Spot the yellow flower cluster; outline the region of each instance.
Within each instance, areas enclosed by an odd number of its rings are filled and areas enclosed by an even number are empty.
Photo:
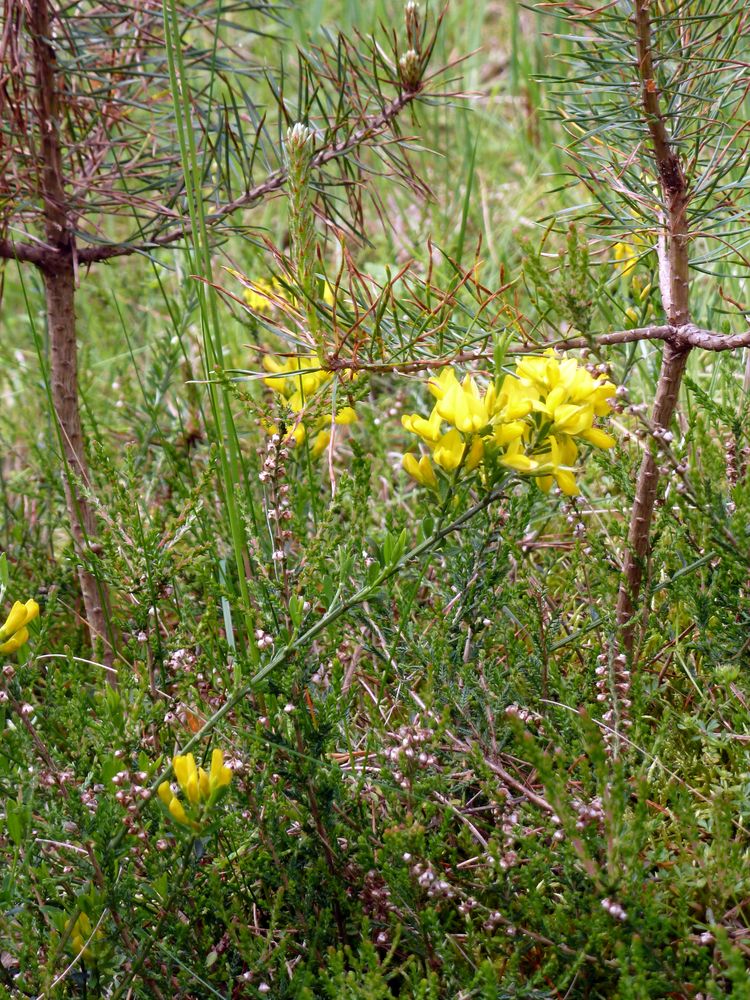
[[[97,930],[88,946],[86,944],[92,936],[92,925],[89,916],[84,912],[79,912],[71,930],[69,942],[70,949],[74,955],[80,956],[87,961],[95,960],[95,952],[92,952],[92,946],[104,936],[101,930]]]
[[[193,754],[178,755],[173,758],[172,764],[177,783],[186,800],[187,806],[175,795],[169,782],[165,781],[160,784],[157,790],[159,797],[173,819],[179,823],[196,829],[200,828],[200,820],[204,814],[217,800],[222,789],[230,784],[232,777],[232,770],[224,764],[222,749],[215,748],[212,753],[210,768],[208,772],[196,764]]]
[[[460,382],[453,367],[446,367],[427,384],[437,401],[429,417],[413,414],[402,416],[402,425],[420,439],[429,451],[418,457],[408,452],[403,458],[403,468],[420,484],[436,490],[438,483],[435,466],[446,473],[470,473],[493,455],[499,463],[520,473],[534,476],[539,487],[546,493],[554,481],[567,496],[579,493],[573,469],[578,453],[577,441],[582,440],[601,448],[611,448],[615,442],[609,434],[594,425],[595,418],[607,415],[611,408],[608,400],[615,395],[615,386],[602,375],[594,376],[573,359],[561,359],[550,349],[544,356],[526,357],[517,362],[515,373],[505,377],[498,392],[494,382],[483,392],[470,374]]]
[[[4,624],[0,629],[0,654],[11,654],[15,652],[29,640],[28,624],[39,616],[39,605],[35,600],[31,599],[24,604],[18,601],[15,602]]]
[[[282,359],[266,355],[263,359],[263,366],[270,375],[262,381],[281,397],[295,418],[294,426],[288,433],[288,438],[299,445],[307,438],[307,427],[296,415],[302,412],[318,391],[332,379],[331,373],[321,369],[317,358],[311,355],[290,357]],[[321,421],[316,421],[312,430],[314,435],[311,445],[312,458],[317,458],[325,451],[330,441],[330,420],[326,417]],[[350,425],[358,420],[356,412],[351,406],[345,406],[336,413],[335,420],[336,425]],[[269,426],[268,430],[276,432],[276,426]]]
[[[276,277],[269,280],[264,278],[257,279],[247,284],[243,291],[243,299],[253,312],[267,315],[271,313],[275,307],[279,307],[284,303],[289,302],[294,306],[295,300],[290,297],[285,287]],[[323,292],[322,299],[328,306],[332,306],[335,298],[334,289],[327,280],[323,285]],[[231,272],[239,276],[235,270]]]

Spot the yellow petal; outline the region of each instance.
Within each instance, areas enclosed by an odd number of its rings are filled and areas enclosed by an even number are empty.
[[[7,641],[0,646],[0,653],[11,654],[15,652],[29,640],[29,632],[25,627],[18,631]]]
[[[210,780],[213,787],[216,783],[224,767],[223,751],[219,748],[213,748],[210,767]]]
[[[577,406],[572,404],[564,404],[557,407],[554,413],[554,431],[572,435],[577,435],[590,428],[592,424],[594,415],[592,405]]]
[[[539,476],[535,478],[536,485],[545,493],[548,493],[552,486],[554,481],[552,476]]]
[[[452,429],[442,436],[440,440],[435,446],[433,453],[433,458],[438,465],[447,471],[452,471],[459,467],[463,458],[465,447],[464,441],[458,430]]]
[[[419,461],[419,469],[422,483],[427,487],[433,489],[437,489],[438,483],[433,467],[428,456],[424,454]]]
[[[453,386],[458,384],[454,368],[447,367],[442,369],[439,375],[430,379],[428,383],[428,390],[439,400],[443,398],[448,390]]]
[[[517,420],[505,423],[495,425],[493,432],[495,443],[500,447],[507,445],[523,436],[526,426],[523,422]]]
[[[174,797],[169,782],[165,780],[159,784],[157,791],[159,797],[166,807],[169,807],[171,802]]]
[[[407,473],[417,482],[421,485],[431,488],[436,489],[438,484],[436,477],[428,456],[423,456],[418,460],[412,453],[406,453],[402,459],[402,466]]]
[[[616,443],[616,439],[601,429],[595,427],[581,433],[581,437],[593,445],[599,448],[606,449],[612,448]]]
[[[181,789],[186,793],[191,778],[197,780],[197,771],[194,757],[192,753],[185,755],[178,755],[173,758],[173,766],[174,772]]]
[[[331,437],[330,431],[326,430],[321,430],[316,436],[310,450],[312,458],[315,459],[319,458],[329,445]]]
[[[554,476],[561,491],[568,496],[573,496],[578,495],[579,491],[575,478],[572,472],[568,470],[559,468],[554,471]]]
[[[203,800],[207,800],[210,797],[211,791],[209,776],[203,768],[198,768],[198,783],[200,796]]]
[[[467,472],[473,471],[481,462],[484,456],[484,447],[482,439],[478,435],[474,437],[465,461],[464,467]]]
[[[26,606],[17,600],[13,605],[11,610],[4,624],[0,630],[0,636],[10,636],[21,628],[25,624],[27,617],[27,611]]]
[[[418,414],[403,415],[401,419],[403,427],[410,432],[415,434],[427,443],[432,444],[436,443],[439,439],[441,435],[441,418],[436,406],[433,410],[428,420]]]
[[[516,472],[532,472],[539,467],[539,463],[522,452],[509,452],[500,459],[501,463],[511,469],[515,469]]]
[[[27,615],[25,625],[27,625],[39,616],[40,610],[38,603],[34,599],[30,599],[25,604]]]
[[[306,438],[306,430],[305,426],[302,422],[298,422],[288,434],[287,437],[293,439],[296,445],[302,444]]]
[[[198,772],[190,774],[185,789],[185,793],[191,805],[196,805],[200,802],[201,796],[200,792]]]
[[[178,822],[187,825],[191,825],[183,806],[179,799],[175,797],[173,797],[168,807],[170,815]]]
[[[354,407],[348,406],[343,408],[336,414],[335,421],[337,425],[350,425],[358,421],[358,417]]]

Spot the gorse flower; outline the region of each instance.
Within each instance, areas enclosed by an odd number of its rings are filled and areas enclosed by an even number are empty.
[[[31,599],[24,604],[18,601],[15,602],[4,624],[0,629],[0,654],[11,654],[15,652],[29,640],[28,624],[39,616],[39,605],[35,600]]]
[[[261,278],[250,283],[243,291],[243,299],[253,312],[264,314],[270,313],[274,307],[275,301],[283,292],[282,286],[275,278],[271,281]]]
[[[321,368],[317,358],[313,355],[300,355],[287,358],[279,358],[267,355],[263,359],[263,367],[269,374],[263,381],[265,385],[278,395],[290,412],[290,428],[286,433],[286,441],[299,445],[307,439],[308,429],[312,435],[310,450],[313,458],[319,458],[327,448],[331,438],[331,419],[329,415],[313,420],[309,429],[301,418],[322,388],[328,384],[333,377],[331,373]],[[333,422],[340,426],[348,426],[358,421],[357,413],[351,405],[345,405],[337,410]],[[268,423],[267,428],[271,433],[277,433],[277,426]]]
[[[102,931],[98,929],[92,934],[93,928],[89,916],[84,912],[80,912],[74,922],[70,933],[69,944],[69,949],[75,956],[79,956],[89,962],[95,962],[97,955],[97,943],[103,936]]]
[[[533,475],[539,487],[546,492],[555,481],[564,494],[573,495],[579,493],[573,469],[578,455],[578,440],[602,448],[611,448],[615,442],[611,436],[594,424],[596,418],[606,416],[611,408],[609,401],[615,394],[615,386],[602,375],[593,375],[573,359],[560,359],[552,349],[541,356],[525,357],[517,362],[515,373],[505,377],[498,392],[494,382],[483,392],[470,374],[460,382],[454,369],[448,366],[428,382],[428,388],[437,401],[429,417],[411,413],[402,417],[403,428],[418,437],[429,452],[418,459],[414,454],[405,454],[402,464],[407,473],[421,485],[437,490],[438,480],[433,463],[445,474],[470,474],[492,456],[502,465],[525,475]]]
[[[178,755],[173,758],[172,764],[177,784],[184,797],[184,802],[175,794],[169,782],[165,781],[160,784],[157,790],[159,797],[173,819],[183,825],[198,829],[207,812],[217,801],[223,789],[230,784],[232,777],[232,770],[224,764],[222,749],[215,748],[212,753],[210,768],[208,772],[196,764],[193,754]]]
[[[251,311],[256,314],[267,315],[286,306],[298,308],[299,304],[297,299],[278,278],[274,277],[270,279],[262,278],[250,280],[244,277],[234,269],[228,268],[231,273],[241,279],[245,286],[242,293],[242,297]],[[321,300],[329,307],[333,307],[336,297],[334,288],[327,279],[322,278],[318,280],[321,287]]]

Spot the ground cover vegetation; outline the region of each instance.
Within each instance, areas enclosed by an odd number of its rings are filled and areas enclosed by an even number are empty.
[[[712,998],[749,996],[748,532],[747,135],[748,12],[735,0],[581,3],[370,4],[58,3],[6,0],[0,37],[0,256],[2,263],[0,526],[0,996],[144,998]]]

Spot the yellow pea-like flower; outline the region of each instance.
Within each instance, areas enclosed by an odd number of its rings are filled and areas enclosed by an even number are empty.
[[[433,451],[434,461],[442,468],[447,471],[453,471],[459,467],[463,459],[465,448],[464,440],[459,431],[454,428],[449,431],[440,438]]]
[[[438,483],[433,467],[428,456],[423,456],[418,460],[412,453],[406,453],[402,459],[402,466],[407,473],[417,482],[422,485],[432,489],[437,489]]]
[[[505,375],[502,381],[491,380],[484,391],[470,374],[460,381],[454,368],[447,366],[429,380],[428,389],[437,401],[428,419],[416,413],[401,416],[403,428],[419,437],[431,450],[432,462],[447,472],[470,472],[492,459],[522,475],[532,475],[540,488],[546,491],[555,483],[567,496],[579,493],[573,468],[578,454],[577,441],[582,440],[598,448],[612,448],[615,442],[609,434],[593,425],[595,418],[609,414],[617,388],[606,376],[581,366],[575,358],[562,358],[551,348],[543,354],[523,356],[516,363],[515,373]],[[406,454],[401,461],[406,472],[420,484],[434,488],[435,472],[429,458]]]
[[[191,825],[190,821],[181,802],[177,797],[173,797],[170,802],[168,808],[169,812],[173,819],[182,824],[187,826]]]
[[[221,788],[227,786],[231,782],[232,774],[232,769],[224,765],[223,751],[219,748],[215,748],[212,753],[212,756],[209,775],[209,783],[210,793],[213,794]]]
[[[599,428],[593,427],[582,432],[580,436],[591,444],[601,449],[609,449],[615,446],[616,442],[614,437]]]
[[[358,417],[354,408],[350,406],[346,406],[339,410],[335,418],[335,424],[344,426],[353,424],[358,421]]]
[[[415,434],[428,444],[434,444],[440,439],[442,418],[435,406],[429,418],[427,419],[418,414],[403,415],[401,419],[403,427],[410,432]]]
[[[330,430],[322,430],[317,433],[309,452],[314,460],[320,457],[329,445],[331,438]]]
[[[172,787],[168,781],[161,782],[157,789],[158,796],[172,818],[179,823],[197,830],[201,828],[201,822],[213,804],[220,790],[230,784],[233,770],[224,764],[223,753],[219,748],[215,748],[212,753],[211,763],[209,771],[197,766],[193,754],[177,755],[173,758],[172,765],[180,790],[185,795],[185,802],[172,792]]]
[[[29,640],[28,624],[39,616],[39,604],[33,599],[29,599],[25,604],[17,601],[13,605],[5,622],[0,628],[0,653],[11,654],[15,652]]]

